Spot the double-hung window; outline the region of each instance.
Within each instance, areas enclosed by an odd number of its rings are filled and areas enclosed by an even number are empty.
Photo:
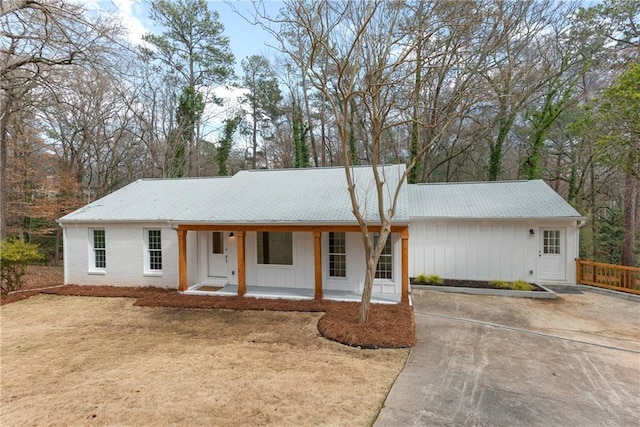
[[[393,262],[392,245],[392,237],[389,233],[384,248],[379,258],[376,269],[375,278],[380,279],[392,279]],[[374,247],[378,244],[379,236],[376,232],[374,235]]]
[[[91,229],[92,251],[92,269],[97,270],[102,270],[106,269],[106,238],[104,229]]]
[[[148,254],[147,259],[147,267],[149,271],[157,272],[162,270],[162,254],[161,231],[160,229],[148,229],[147,232],[147,250]]]
[[[329,258],[329,277],[335,277],[342,278],[346,277],[346,240],[344,232],[329,232],[328,252]]]

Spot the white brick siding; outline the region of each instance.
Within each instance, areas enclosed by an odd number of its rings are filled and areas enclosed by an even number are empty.
[[[178,281],[177,254],[177,232],[168,227],[155,224],[135,225],[102,225],[96,224],[95,226],[65,227],[64,238],[65,284],[76,284],[126,286],[149,286],[171,288],[177,288]],[[162,274],[145,274],[145,240],[144,228],[162,229]],[[90,230],[95,228],[104,229],[106,242],[106,267],[103,273],[90,273],[90,259],[93,255],[89,237]],[[189,279],[190,284],[197,282],[197,260],[195,256],[190,256],[188,265]],[[194,233],[189,233],[187,245],[189,254],[196,254],[196,241]]]

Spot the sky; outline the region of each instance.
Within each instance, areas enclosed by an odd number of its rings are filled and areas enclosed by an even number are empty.
[[[255,12],[252,2],[248,1],[237,1],[207,0],[209,10],[218,12],[220,20],[224,27],[223,34],[229,38],[229,46],[236,59],[235,70],[238,79],[242,76],[241,61],[250,55],[262,55],[270,59],[274,50],[266,45],[275,45],[275,39],[258,25],[253,25],[243,17],[251,18]],[[149,0],[72,0],[83,5],[89,11],[105,12],[116,15],[123,26],[129,32],[125,36],[130,42],[137,45],[141,43],[143,35],[148,32],[161,33],[163,29],[157,27],[149,17]],[[217,132],[222,125],[222,121],[234,114],[239,106],[242,96],[246,94],[246,89],[224,85],[209,89],[218,97],[223,100],[223,107],[208,102],[204,113],[208,124],[206,133],[213,131]],[[264,0],[262,4],[267,15],[276,16],[283,2]]]
[[[219,12],[220,20],[224,27],[224,34],[229,38],[231,50],[236,58],[236,72],[240,77],[241,73],[240,62],[245,58],[252,55],[263,55],[269,58],[272,50],[267,44],[275,45],[275,41],[271,35],[259,26],[251,24],[239,14],[252,17],[253,6],[250,1],[236,1],[208,0],[209,10]],[[150,7],[147,0],[79,0],[85,5],[87,9],[115,13],[129,33],[127,38],[137,45],[141,40],[143,35],[148,32],[158,32],[162,30],[155,27],[153,22],[149,17],[149,11]],[[263,1],[266,14],[275,16],[282,5],[280,1]],[[235,13],[234,8],[241,14]]]

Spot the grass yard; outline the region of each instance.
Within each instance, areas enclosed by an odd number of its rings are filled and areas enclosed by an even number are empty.
[[[42,425],[251,425],[332,425],[365,426],[373,423],[394,380],[404,366],[409,350],[361,350],[332,342],[319,336],[317,323],[322,313],[214,310],[134,306],[134,299],[41,295],[0,307],[1,337],[0,426]]]

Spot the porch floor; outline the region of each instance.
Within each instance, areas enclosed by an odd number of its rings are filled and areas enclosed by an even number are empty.
[[[314,289],[308,289],[275,287],[255,286],[247,286],[247,292],[244,296],[260,298],[268,298],[275,299],[279,298],[286,299],[314,299]],[[189,295],[209,295],[236,296],[238,289],[237,285],[227,285],[216,291],[211,291],[199,290],[199,288],[208,285],[196,284],[183,293]],[[352,301],[359,302],[361,299],[361,294],[356,292],[335,290],[323,290],[324,299],[340,301]],[[395,304],[400,303],[402,295],[373,293],[371,300],[372,303],[378,303]]]

